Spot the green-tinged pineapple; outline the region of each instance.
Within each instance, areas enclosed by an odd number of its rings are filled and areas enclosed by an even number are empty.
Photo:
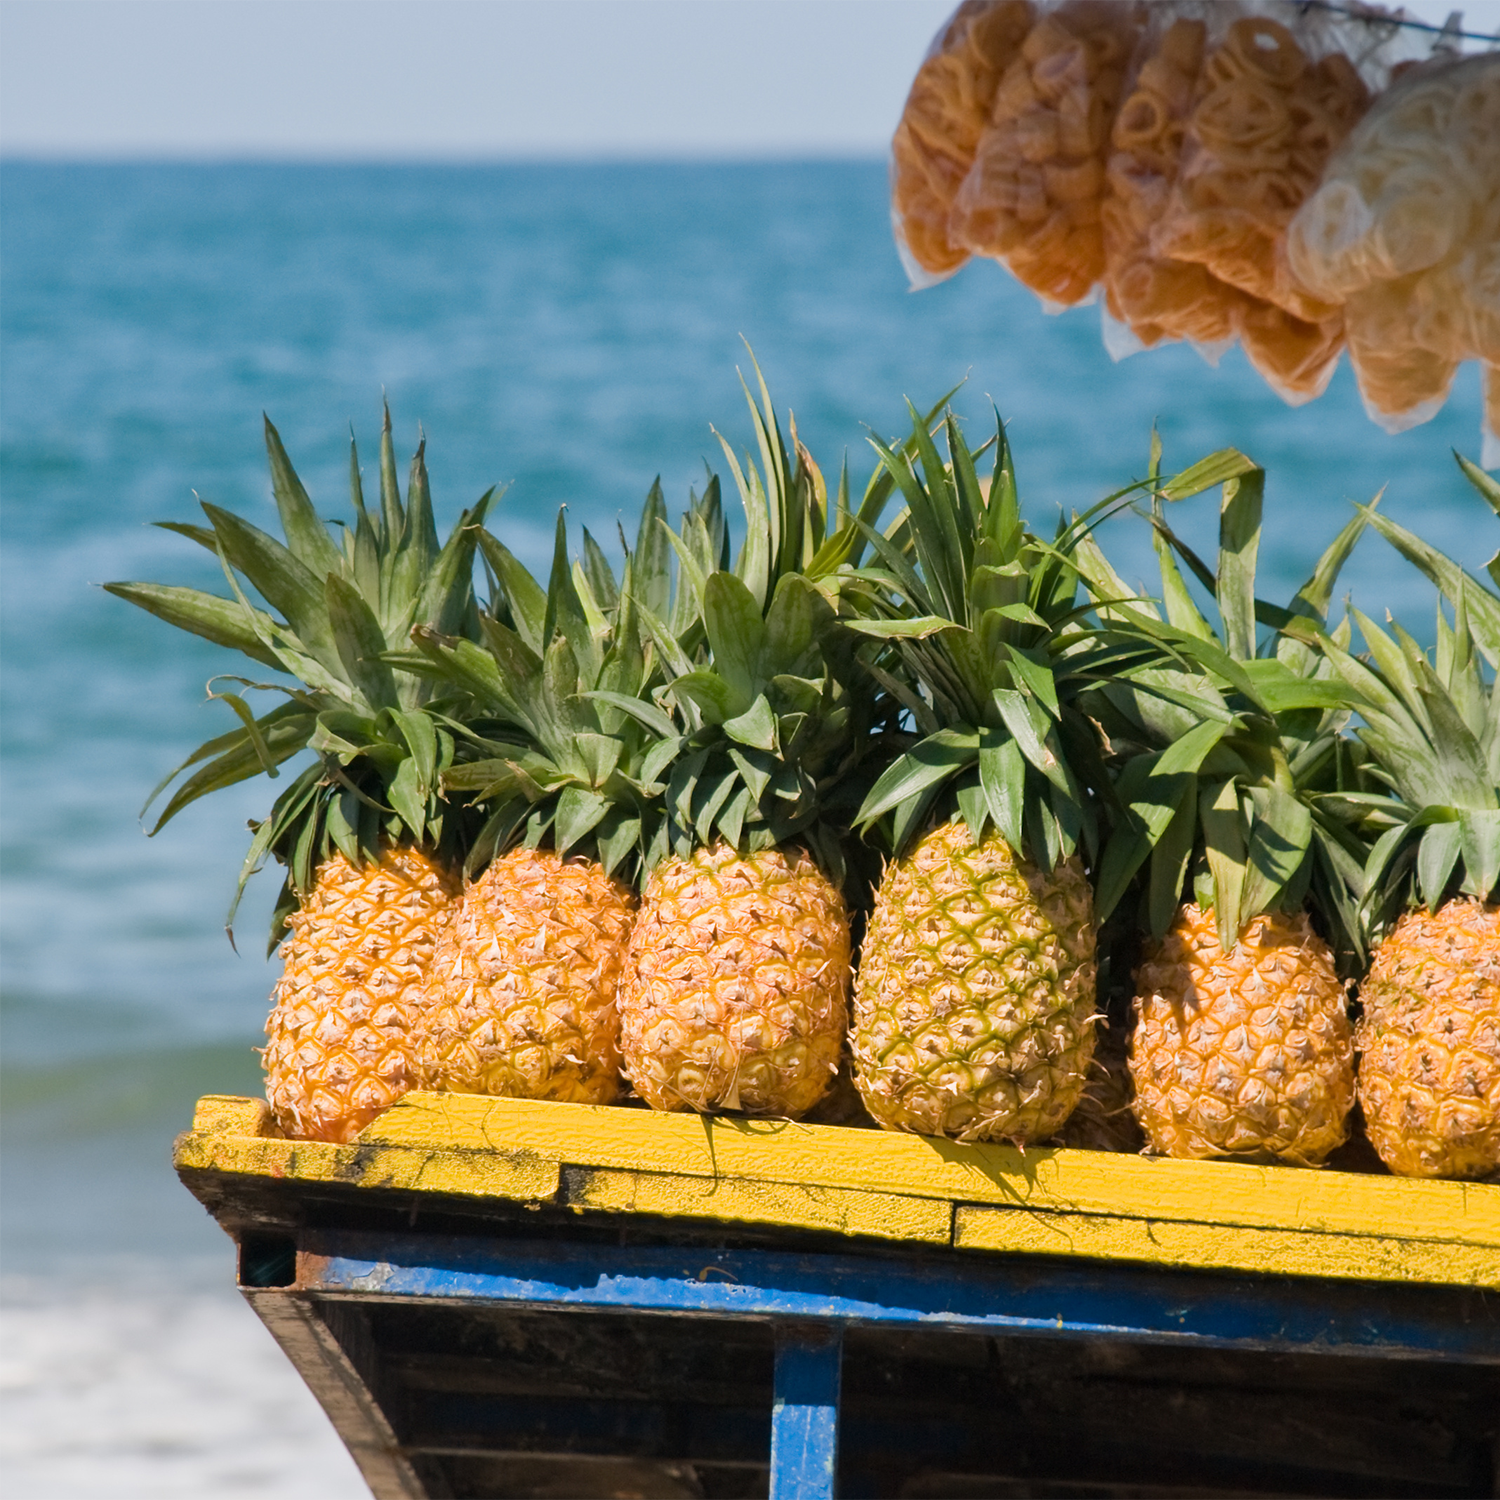
[[[885,1127],[972,1140],[1038,1141],[1056,1133],[1086,1089],[1095,1039],[1096,938],[1092,894],[1082,861],[1097,841],[1095,784],[1104,777],[1097,738],[1075,704],[1079,693],[1100,671],[1130,672],[1159,653],[1081,622],[1072,554],[1113,499],[1061,528],[1051,544],[1030,533],[1021,518],[1005,431],[997,426],[994,476],[986,488],[953,417],[946,419],[947,464],[915,412],[910,452],[920,457],[924,477],[918,479],[911,456],[877,443],[883,464],[907,500],[907,512],[883,536],[867,530],[875,555],[869,566],[851,570],[842,590],[847,628],[870,641],[871,668],[900,700],[924,737],[885,771],[860,809],[859,822],[879,827],[895,856],[880,884],[864,940],[856,989],[853,1047],[858,1083],[870,1113]]]
[[[1095,1039],[1095,939],[1091,888],[1076,856],[1060,860],[1050,873],[1016,855],[1001,833],[991,828],[977,843],[965,822],[944,822],[889,866],[876,895],[857,983],[855,1047],[866,1105],[880,1122],[930,1135],[1035,1141],[1057,1132],[1082,1097]]]
[[[636,881],[661,819],[659,792],[644,761],[656,738],[640,717],[663,719],[646,694],[654,675],[652,650],[643,644],[635,575],[664,571],[669,556],[659,484],[648,495],[635,552],[626,558],[623,588],[617,585],[595,543],[585,530],[585,564],[568,565],[566,520],[559,514],[552,576],[545,592],[498,540],[485,533],[479,543],[496,579],[494,608],[481,618],[481,644],[418,631],[415,640],[429,668],[469,695],[480,711],[463,734],[459,762],[444,779],[451,793],[470,792],[491,811],[468,859],[472,879],[434,957],[417,1046],[425,1086],[453,1091],[586,1103],[611,1103],[621,1091],[617,994],[636,908]],[[716,487],[693,507],[700,522],[721,529]]]
[[[1478,1178],[1500,1171],[1500,757],[1500,694],[1484,675],[1473,647],[1500,661],[1500,600],[1454,564],[1384,518],[1372,518],[1401,550],[1424,566],[1456,602],[1454,626],[1438,613],[1436,650],[1431,659],[1398,627],[1393,638],[1362,615],[1356,615],[1372,659],[1368,665],[1335,651],[1335,665],[1364,698],[1358,737],[1370,756],[1366,767],[1390,792],[1370,799],[1370,816],[1383,830],[1369,860],[1366,910],[1379,941],[1359,992],[1359,1095],[1370,1140],[1387,1166],[1399,1175]],[[1500,488],[1480,474],[1481,490],[1500,511]]]
[[[1354,1095],[1352,1034],[1334,951],[1303,909],[1310,902],[1347,965],[1359,956],[1357,906],[1364,849],[1351,829],[1344,795],[1356,786],[1348,745],[1338,736],[1352,698],[1315,644],[1338,572],[1364,527],[1363,516],[1343,529],[1287,611],[1254,598],[1255,559],[1260,532],[1263,471],[1231,453],[1189,471],[1158,491],[1155,523],[1165,619],[1129,591],[1097,553],[1088,560],[1091,589],[1103,615],[1157,636],[1179,656],[1179,666],[1100,688],[1090,705],[1111,741],[1117,766],[1116,795],[1124,815],[1101,860],[1100,911],[1137,892],[1152,936],[1138,970],[1130,1058],[1135,1112],[1155,1153],[1181,1157],[1273,1157],[1293,1164],[1316,1165],[1346,1139]],[[1217,578],[1171,533],[1159,503],[1196,492],[1215,478],[1225,478]],[[1172,555],[1182,555],[1216,599],[1221,624],[1216,632],[1197,609]],[[1278,627],[1263,655],[1256,651],[1257,619]]]
[[[436,938],[457,894],[458,810],[443,797],[439,777],[453,757],[453,738],[429,680],[391,663],[415,624],[459,635],[478,629],[472,586],[474,537],[490,497],[465,514],[444,547],[439,547],[420,447],[404,501],[397,480],[387,412],[381,443],[381,505],[374,513],[365,508],[356,456],[351,447],[351,490],[356,523],[338,541],[319,518],[268,421],[266,437],[285,545],[228,511],[204,504],[212,528],[169,525],[217,554],[234,593],[230,599],[172,586],[132,583],[105,587],[167,621],[290,675],[300,686],[272,688],[288,700],[256,719],[239,692],[217,692],[236,712],[242,727],[203,745],[162,786],[182,777],[153,832],[194,799],[262,772],[276,778],[280,764],[310,748],[317,759],[296,777],[255,832],[238,887],[271,855],[288,869],[272,926],[272,945],[289,928],[264,1054],[269,1098],[281,1128],[292,1136],[347,1141],[415,1082],[410,1035]],[[244,584],[258,592],[268,610],[250,604]]]
[[[724,444],[745,507],[748,536],[733,571],[728,568],[727,544],[692,518],[674,541],[681,563],[671,621],[659,618],[665,578],[636,573],[636,588],[657,590],[657,604],[641,603],[670,679],[657,714],[640,713],[659,737],[650,765],[663,784],[667,820],[652,856],[620,994],[623,1066],[637,1092],[655,1108],[798,1116],[822,1098],[838,1068],[844,1043],[850,973],[850,920],[841,891],[848,816],[858,799],[857,760],[868,739],[874,689],[851,693],[841,646],[829,636],[833,608],[815,583],[836,551],[821,474],[793,432],[796,460],[788,454],[762,380],[762,410],[751,404],[765,472],[743,468]]]

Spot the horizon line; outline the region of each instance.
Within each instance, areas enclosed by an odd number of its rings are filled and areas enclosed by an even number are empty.
[[[81,166],[427,166],[445,167],[570,166],[818,164],[884,164],[888,153],[883,149],[775,148],[712,151],[676,150],[552,150],[510,153],[323,151],[232,150],[188,153],[169,150],[143,150],[138,152],[11,149],[0,147],[0,165]]]

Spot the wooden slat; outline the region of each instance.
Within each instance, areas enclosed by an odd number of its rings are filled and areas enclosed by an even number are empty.
[[[1347,1235],[1229,1226],[1219,1224],[960,1206],[956,1209],[954,1243],[958,1248],[1142,1262],[1156,1265],[1354,1279],[1500,1288],[1500,1253],[1493,1248],[1371,1235]]]
[[[556,1197],[560,1184],[559,1162],[524,1153],[484,1152],[358,1144],[342,1145],[234,1135],[220,1132],[192,1133],[179,1138],[174,1160],[178,1169],[236,1173],[313,1182],[335,1182],[353,1186],[538,1202]]]
[[[1500,1286],[1500,1187],[1215,1162],[1179,1162],[1073,1150],[1020,1151],[865,1130],[414,1092],[379,1119],[351,1146],[281,1140],[260,1101],[206,1098],[176,1153],[179,1168],[486,1198],[565,1202],[589,1210],[772,1225],[969,1248],[1201,1267],[1456,1285]]]
[[[718,1178],[745,1178],[1078,1213],[1427,1240],[1500,1247],[1500,1186],[1217,1162],[1191,1162],[1075,1150],[1020,1150],[867,1130],[420,1092],[410,1094],[370,1125],[361,1140],[414,1147],[529,1153],[575,1164]]]
[[[948,1245],[952,1239],[952,1207],[947,1201],[776,1182],[572,1167],[565,1169],[564,1189],[567,1203],[584,1208],[670,1217],[691,1217],[827,1231],[886,1239]]]

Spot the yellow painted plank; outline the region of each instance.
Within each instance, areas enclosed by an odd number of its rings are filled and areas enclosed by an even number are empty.
[[[195,1107],[192,1129],[196,1132],[216,1132],[247,1136],[272,1136],[277,1134],[269,1104],[263,1099],[211,1095],[200,1098]]]
[[[912,1135],[767,1120],[748,1120],[416,1091],[368,1126],[360,1140],[431,1149],[534,1153],[560,1162],[710,1178],[745,1178],[1066,1212],[1500,1246],[1500,1186],[1217,1162],[1172,1161],[1112,1153],[974,1145]]]
[[[570,1168],[565,1175],[566,1202],[577,1207],[669,1217],[693,1217],[827,1231],[895,1240],[948,1245],[952,1234],[952,1206],[945,1201],[777,1182],[646,1173],[606,1169]]]
[[[558,1162],[524,1152],[488,1153],[359,1144],[342,1145],[236,1135],[217,1131],[192,1132],[179,1138],[173,1160],[179,1169],[202,1170],[440,1194],[530,1201],[553,1200],[561,1188]]]
[[[958,1248],[1142,1262],[1170,1266],[1365,1280],[1500,1287],[1500,1252],[1487,1246],[1418,1241],[1385,1236],[1334,1234],[1232,1227],[1220,1224],[960,1206],[956,1209],[954,1243]]]

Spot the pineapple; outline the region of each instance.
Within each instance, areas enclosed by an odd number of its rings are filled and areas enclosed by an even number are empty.
[[[724,841],[660,863],[650,876],[628,956],[628,983],[622,995],[623,1046],[632,1082],[640,1096],[657,1109],[739,1109],[750,1113],[800,1117],[821,1100],[838,1068],[844,1041],[851,958],[849,922],[841,894],[804,847],[764,848],[742,855]]]
[[[1182,1158],[1269,1154],[1296,1164],[1316,1164],[1347,1139],[1346,1119],[1353,1103],[1353,1047],[1344,994],[1328,945],[1313,931],[1305,912],[1269,911],[1252,918],[1228,953],[1221,947],[1215,914],[1189,902],[1137,971],[1136,1025],[1129,1059],[1135,1087],[1135,1112],[1154,1152]]]
[[[871,1115],[887,1128],[976,1140],[1038,1141],[1058,1132],[1083,1095],[1095,1043],[1096,936],[1092,892],[1082,860],[1096,842],[1094,781],[1103,776],[1097,741],[1074,701],[1096,672],[1139,668],[1135,643],[1081,626],[1076,609],[1078,578],[1070,557],[1108,501],[1045,544],[1021,520],[1005,431],[997,427],[994,475],[986,490],[954,418],[946,419],[947,465],[915,412],[911,450],[921,456],[925,483],[906,454],[877,443],[884,466],[906,497],[909,510],[884,537],[869,533],[877,555],[874,566],[853,570],[842,591],[848,628],[894,656],[871,661],[926,737],[886,769],[857,814],[860,824],[881,826],[895,857],[881,882],[865,936],[856,988],[853,1048],[858,1083]]]
[[[600,1104],[613,1102],[621,1091],[616,994],[636,906],[633,890],[607,874],[598,860],[522,845],[495,859],[466,891],[456,916],[446,924],[427,978],[427,1002],[417,1026],[416,1044],[423,1081],[427,1087],[502,1096]]]
[[[1077,857],[1060,860],[1050,873],[1016,855],[1003,836],[991,828],[978,842],[962,820],[942,823],[890,867],[877,892],[857,982],[855,1050],[864,1098],[871,1115],[888,1126],[963,1139],[1003,1138],[1029,1142],[1051,1136],[1063,1125],[1083,1095],[1095,1038],[1095,942],[1092,891]]]
[[[444,785],[455,795],[467,791],[491,810],[468,858],[471,880],[434,956],[416,1044],[424,1085],[450,1091],[601,1104],[615,1101],[621,1090],[617,995],[637,904],[634,881],[660,822],[660,796],[643,761],[655,741],[650,727],[666,720],[644,695],[654,677],[653,656],[642,644],[635,574],[644,568],[654,579],[666,569],[665,514],[659,484],[648,495],[635,552],[627,556],[623,589],[617,585],[592,537],[584,532],[586,566],[568,564],[566,519],[559,513],[552,575],[545,593],[498,540],[485,533],[479,543],[497,581],[495,610],[481,618],[482,645],[420,630],[413,637],[425,665],[479,705]],[[715,487],[691,511],[702,529],[723,530]],[[651,603],[660,603],[649,584],[639,590]]]
[[[798,1116],[820,1101],[839,1067],[847,1024],[851,939],[844,895],[844,835],[858,758],[874,693],[850,693],[828,633],[834,610],[816,584],[842,543],[828,532],[827,496],[820,472],[792,430],[796,461],[787,451],[762,379],[762,410],[750,401],[765,470],[746,472],[723,444],[746,510],[748,537],[732,571],[722,548],[692,518],[674,543],[681,560],[676,608],[670,625],[641,605],[671,676],[658,712],[636,711],[660,737],[650,765],[663,778],[666,818],[652,854],[620,993],[622,1063],[638,1094],[655,1108]],[[654,584],[644,571],[635,580],[643,591]]]
[[[1382,531],[1433,574],[1457,604],[1453,627],[1439,611],[1433,660],[1398,628],[1394,638],[1356,612],[1373,663],[1367,665],[1338,650],[1331,653],[1338,671],[1365,698],[1358,736],[1369,756],[1367,770],[1389,790],[1369,799],[1372,819],[1385,828],[1368,861],[1366,912],[1380,939],[1359,993],[1359,1095],[1370,1140],[1389,1169],[1401,1175],[1476,1178],[1500,1171],[1500,754],[1500,695],[1482,675],[1474,644],[1500,658],[1500,600],[1448,560],[1382,518]],[[1500,489],[1489,480],[1491,502],[1500,511]]]
[[[268,1100],[287,1135],[315,1139],[348,1140],[415,1085],[411,1031],[425,991],[437,934],[446,924],[458,887],[453,871],[418,847],[398,844],[385,846],[374,858],[356,866],[338,851],[321,864],[310,896],[286,920],[292,934],[283,945],[284,972],[274,991],[264,1061]]]
[[[1116,795],[1126,814],[1100,860],[1100,910],[1109,913],[1150,861],[1143,899],[1152,936],[1138,970],[1130,1058],[1137,1114],[1152,1152],[1179,1157],[1269,1157],[1300,1165],[1316,1165],[1346,1139],[1354,1094],[1352,1034],[1334,951],[1307,917],[1309,899],[1348,965],[1358,957],[1361,846],[1340,798],[1355,785],[1347,744],[1338,735],[1353,699],[1315,645],[1338,572],[1366,524],[1363,515],[1341,531],[1288,611],[1255,600],[1254,572],[1261,522],[1263,471],[1230,453],[1159,487],[1154,520],[1166,618],[1137,601],[1096,551],[1084,559],[1100,615],[1158,636],[1178,653],[1180,666],[1099,688],[1089,706],[1111,740],[1118,766]],[[1217,578],[1173,535],[1162,516],[1161,501],[1195,493],[1214,477],[1225,478]],[[1222,629],[1215,633],[1196,607],[1172,555],[1176,549],[1215,595]],[[1280,627],[1271,656],[1256,653],[1257,617]]]
[[[310,748],[318,758],[295,778],[255,830],[229,921],[248,880],[269,853],[288,868],[272,924],[271,946],[289,929],[264,1052],[269,1099],[287,1135],[346,1142],[415,1082],[410,1032],[425,989],[425,970],[459,887],[453,869],[460,841],[459,812],[442,794],[439,777],[453,757],[453,738],[428,680],[388,661],[416,622],[453,633],[477,630],[472,575],[475,535],[491,497],[480,499],[440,549],[432,515],[423,450],[417,450],[404,503],[398,486],[388,410],[381,435],[381,509],[366,511],[355,450],[351,446],[351,493],[356,523],[338,543],[319,519],[269,420],[265,436],[286,546],[230,512],[204,504],[212,529],[168,524],[218,555],[234,594],[228,599],[190,589],[142,583],[106,584],[110,591],[178,626],[289,675],[301,685],[282,689],[287,701],[257,718],[237,691],[216,691],[236,711],[241,727],[202,746],[162,786],[182,777],[152,833],[197,797],[263,772],[275,778],[281,763]],[[274,614],[250,604],[240,578],[259,593]]]

